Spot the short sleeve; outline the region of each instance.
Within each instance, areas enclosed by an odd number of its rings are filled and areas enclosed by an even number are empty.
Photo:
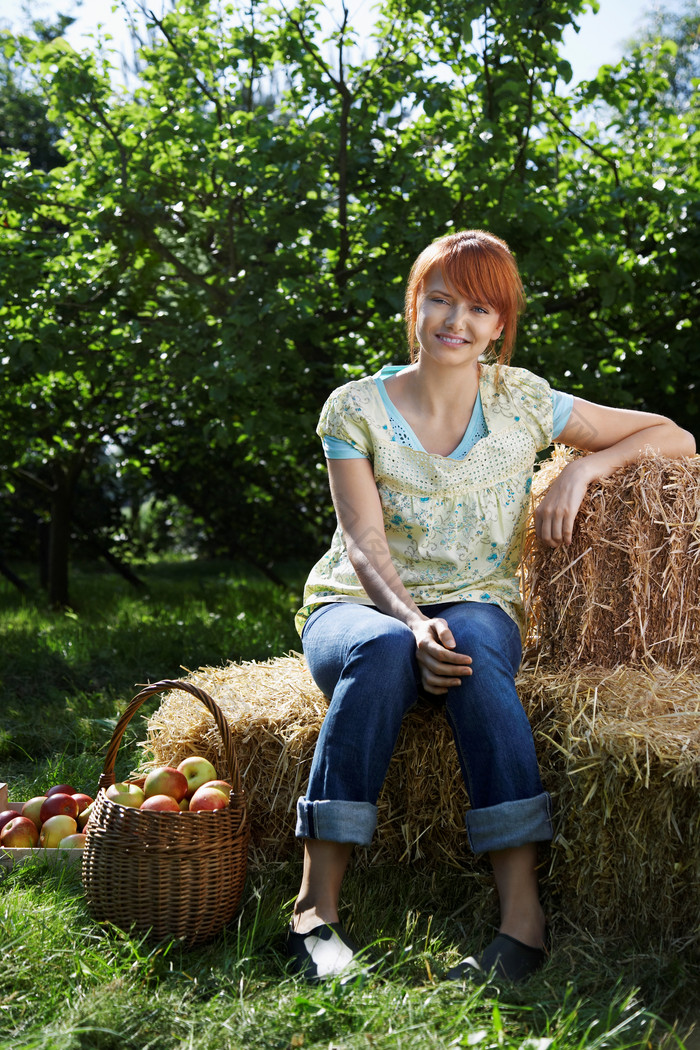
[[[322,410],[316,432],[323,442],[328,437],[347,444],[361,456],[372,459],[373,453],[373,445],[364,407],[367,396],[360,382],[353,382],[337,389],[329,396]]]
[[[557,439],[569,421],[573,407],[574,396],[570,394],[552,389],[553,415],[553,440]]]
[[[349,443],[341,439],[328,435],[322,437],[324,453],[327,459],[344,459],[367,458],[366,454],[361,452]]]
[[[531,434],[538,452],[549,447],[553,440],[553,406],[552,389],[548,382],[525,369],[509,366],[501,369],[502,384],[511,403],[510,411],[514,412],[514,421],[524,423]]]

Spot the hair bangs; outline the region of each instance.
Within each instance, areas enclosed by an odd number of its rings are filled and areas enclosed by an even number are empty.
[[[508,290],[504,285],[501,267],[493,267],[491,259],[485,259],[483,254],[468,247],[460,249],[455,247],[438,261],[435,267],[440,269],[444,278],[462,296],[471,301],[488,307],[502,315],[506,314],[512,305]]]

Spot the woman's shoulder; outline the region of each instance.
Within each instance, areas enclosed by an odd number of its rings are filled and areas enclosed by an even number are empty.
[[[490,425],[517,423],[531,433],[538,449],[547,447],[552,441],[553,413],[552,388],[546,380],[524,368],[509,366],[483,366],[481,390],[485,416]]]
[[[325,407],[352,409],[358,408],[378,399],[381,400],[376,380],[382,373],[376,373],[346,382],[332,390],[327,399]]]
[[[481,366],[482,383],[493,391],[494,395],[516,396],[537,399],[551,396],[552,389],[548,381],[527,369],[518,366],[491,364]]]
[[[375,383],[375,375],[367,375],[362,377],[353,379],[341,384],[333,389],[329,396],[332,397],[345,395],[347,393],[351,393],[357,390],[361,391]]]
[[[373,375],[349,381],[334,389],[328,397],[321,412],[317,432],[322,436],[332,436],[348,442],[367,455],[372,442],[371,433],[385,423],[386,410]]]
[[[495,385],[502,381],[510,385],[516,385],[520,384],[549,385],[547,381],[535,373],[521,366],[507,365],[495,363],[484,364],[480,366],[482,374],[490,378]]]

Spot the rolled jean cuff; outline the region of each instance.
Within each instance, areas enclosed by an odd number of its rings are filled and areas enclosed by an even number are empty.
[[[547,791],[531,798],[504,802],[493,806],[469,810],[466,815],[466,826],[470,845],[475,854],[520,846],[531,842],[550,841],[553,836],[551,797]]]
[[[297,837],[366,845],[370,845],[377,823],[377,807],[371,803],[336,800],[327,800],[313,801],[301,796],[297,804],[297,820],[295,832]]]

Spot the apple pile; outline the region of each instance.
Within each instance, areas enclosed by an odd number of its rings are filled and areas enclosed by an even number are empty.
[[[146,811],[189,812],[215,811],[228,807],[231,785],[226,781],[217,779],[216,771],[211,762],[200,756],[190,755],[176,766],[161,766],[150,771],[143,781],[136,782],[126,781],[110,785],[106,790],[106,796],[112,801],[125,806]]]
[[[0,846],[8,848],[82,848],[85,843],[85,828],[92,812],[94,801],[89,795],[79,792],[69,784],[53,785],[44,795],[36,796],[25,802],[19,815],[15,810],[6,810],[0,813]]]
[[[140,781],[115,783],[106,789],[106,795],[112,801],[128,807],[154,811],[189,812],[217,811],[228,806],[231,784],[218,778],[213,764],[201,756],[192,755],[184,759],[177,767],[163,766],[156,768]],[[86,840],[86,827],[94,809],[94,799],[66,784],[52,786],[44,795],[36,796],[25,802],[20,813],[15,810],[0,811],[0,846],[8,848],[83,848]]]

